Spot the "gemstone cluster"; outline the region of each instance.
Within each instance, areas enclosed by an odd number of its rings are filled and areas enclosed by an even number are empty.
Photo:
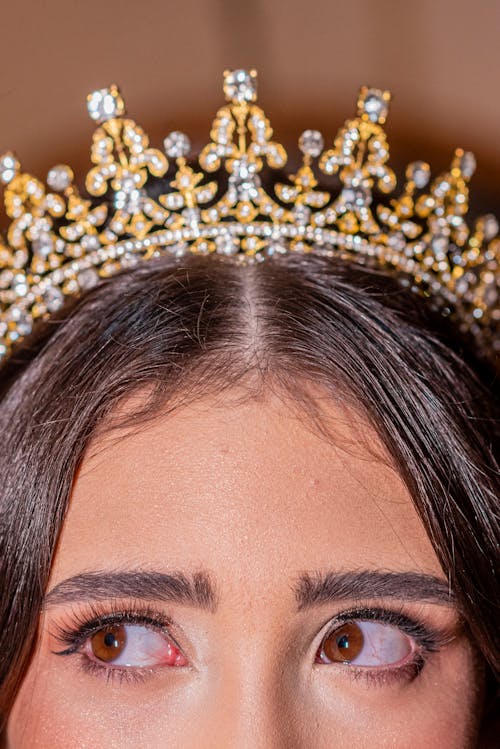
[[[78,189],[70,166],[59,164],[50,169],[45,183],[23,171],[15,155],[9,152],[0,157],[0,182],[4,187],[4,204],[10,223],[0,245],[0,360],[8,358],[16,344],[30,334],[36,321],[62,309],[67,297],[81,294],[113,274],[166,252],[178,257],[190,252],[232,256],[237,262],[258,262],[286,252],[317,252],[384,269],[400,278],[403,284],[423,295],[444,314],[454,317],[462,330],[474,336],[480,351],[500,348],[499,225],[494,215],[481,216],[471,227],[466,221],[469,181],[476,167],[474,155],[457,148],[449,170],[432,178],[429,164],[419,160],[408,165],[402,189],[396,194],[396,176],[389,164],[389,147],[383,126],[388,114],[390,93],[364,86],[359,93],[356,116],[346,121],[329,147],[318,130],[305,130],[298,140],[302,161],[293,174],[282,175],[288,157],[283,145],[274,140],[270,121],[257,103],[257,77],[255,71],[235,70],[224,73],[225,105],[216,113],[208,143],[192,161],[189,136],[177,130],[164,137],[163,150],[151,147],[145,131],[126,116],[124,100],[115,84],[87,96],[88,115],[97,123],[91,146],[92,167],[86,176],[84,192]]]

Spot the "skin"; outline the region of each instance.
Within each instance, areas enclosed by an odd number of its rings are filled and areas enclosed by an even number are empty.
[[[215,605],[202,609],[183,601],[131,599],[121,590],[94,604],[105,611],[146,606],[174,619],[172,630],[185,666],[160,665],[137,680],[109,678],[109,671],[90,672],[82,667],[88,655],[54,655],[65,647],[54,637],[57,628],[88,612],[92,589],[79,601],[49,601],[42,620],[40,643],[9,719],[7,737],[9,749],[114,749],[131,747],[200,749],[239,749],[395,747],[452,749],[473,746],[482,685],[471,644],[462,632],[454,602],[414,600],[408,591],[384,598],[344,590],[344,597],[299,610],[292,587],[301,573],[358,571],[411,572],[446,580],[401,478],[393,470],[376,434],[356,416],[330,401],[322,406],[333,438],[326,440],[274,393],[260,399],[222,405],[207,399],[160,417],[136,433],[100,437],[92,444],[77,476],[51,576],[49,591],[73,576],[91,572],[149,571],[194,573],[207,570],[216,595]],[[440,632],[445,643],[427,657],[419,675],[406,668],[317,662],[316,655],[333,619],[358,607],[393,609]],[[395,626],[390,631],[395,643],[413,642]]]

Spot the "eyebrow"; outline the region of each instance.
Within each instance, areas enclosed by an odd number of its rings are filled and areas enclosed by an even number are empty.
[[[138,570],[134,571],[98,571],[82,573],[59,582],[45,597],[45,607],[64,604],[121,598],[180,603],[215,612],[220,601],[212,575],[208,571],[202,570],[189,575],[179,572],[166,573],[154,571]],[[292,586],[298,612],[338,601],[381,598],[453,606],[455,599],[448,582],[434,576],[415,572],[362,571],[343,572],[303,572]]]
[[[456,602],[448,582],[432,575],[413,572],[357,571],[340,573],[335,572],[304,574],[300,576],[295,591],[298,610],[304,610],[332,601],[344,601],[350,599],[395,599],[406,601],[452,605]]]
[[[50,606],[91,600],[95,601],[116,598],[130,598],[153,601],[171,601],[213,611],[217,609],[217,597],[215,586],[207,572],[201,571],[188,575],[181,572],[167,573],[153,571],[140,570],[136,571],[98,571],[82,573],[64,580],[53,588],[45,597],[45,605]]]

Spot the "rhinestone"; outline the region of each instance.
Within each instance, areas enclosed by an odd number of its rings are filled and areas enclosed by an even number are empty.
[[[394,234],[389,235],[388,240],[388,244],[392,249],[400,252],[404,250],[406,245],[404,236],[401,232],[397,232]]]
[[[128,252],[123,255],[123,257],[121,261],[121,265],[125,268],[134,267],[138,264],[139,258],[132,253]]]
[[[28,291],[28,286],[26,276],[22,273],[17,273],[14,277],[12,287],[18,297],[25,297]]]
[[[307,225],[309,221],[311,213],[310,209],[303,205],[299,204],[294,207],[292,212],[294,216],[295,221],[298,225],[303,226]]]
[[[129,213],[136,213],[140,210],[142,194],[141,190],[135,189],[129,192],[124,190],[120,190],[114,194],[114,205],[116,209],[125,211]],[[123,231],[123,227],[120,229],[116,228],[116,231]]]
[[[460,158],[459,163],[459,167],[461,171],[463,176],[467,179],[472,177],[476,169],[476,160],[474,154],[471,152],[465,152]]]
[[[173,131],[165,138],[163,143],[165,151],[168,157],[176,159],[185,157],[188,155],[191,148],[191,144],[187,135],[179,131]]]
[[[200,216],[198,208],[187,208],[182,211],[182,215],[184,219],[185,225],[191,227],[191,228],[196,227],[200,220]]]
[[[103,122],[116,117],[123,115],[125,110],[124,102],[116,86],[112,86],[108,88],[97,90],[87,96],[87,106],[90,117],[97,122]]]
[[[224,76],[224,93],[228,101],[231,101],[236,104],[246,102],[256,101],[256,83],[257,79],[255,71],[250,72],[240,69],[233,71],[227,71]]]
[[[21,336],[26,336],[30,334],[32,330],[32,318],[26,313],[22,312],[18,315],[16,323],[17,333]]]
[[[306,130],[301,135],[299,139],[299,147],[302,153],[313,158],[318,157],[322,152],[324,145],[324,140],[322,134],[316,130]]]
[[[341,195],[348,208],[352,208],[355,206],[359,208],[367,206],[371,203],[371,196],[368,191],[361,187],[354,188],[348,187],[343,188]]]
[[[237,239],[225,233],[220,235],[215,238],[215,242],[216,248],[218,253],[228,255],[233,255],[237,253],[239,248],[239,243]]]
[[[356,187],[362,184],[364,177],[363,172],[359,169],[353,169],[352,172],[345,177],[345,183],[352,187]]]
[[[64,298],[61,290],[55,287],[49,287],[43,295],[43,298],[48,310],[51,312],[54,312],[61,308],[63,304]]]
[[[492,214],[487,214],[487,215],[480,217],[477,222],[477,227],[484,232],[484,236],[486,241],[490,241],[492,239],[498,234],[499,230],[499,224],[497,218]]]
[[[189,248],[187,242],[174,243],[170,248],[170,252],[177,257],[181,257],[187,254]]]
[[[448,239],[446,236],[438,235],[433,238],[431,242],[431,246],[436,258],[441,259],[444,255],[448,248]]]
[[[266,255],[271,256],[281,254],[287,254],[287,248],[285,243],[281,242],[274,242],[266,247]]]
[[[89,234],[85,234],[81,240],[81,244],[85,249],[87,251],[97,250],[99,247],[99,241],[97,236]]]
[[[495,287],[492,285],[485,290],[484,297],[484,302],[488,307],[492,307],[497,304],[498,297],[498,293]],[[490,283],[494,283],[494,280]]]
[[[57,165],[50,170],[47,176],[47,185],[53,190],[57,192],[61,192],[68,188],[72,182],[74,177],[73,172],[69,166],[65,165]]]
[[[417,161],[408,165],[406,172],[406,178],[413,181],[418,189],[423,189],[428,184],[430,177],[430,168],[428,164],[422,161]]]
[[[379,123],[383,123],[388,113],[388,104],[382,91],[378,89],[368,89],[362,97],[361,104],[361,110],[366,114],[372,122]]]
[[[8,184],[17,174],[20,168],[20,164],[11,152],[8,152],[0,157],[0,181],[4,184]]]
[[[54,247],[52,238],[48,235],[41,235],[40,237],[32,242],[32,250],[35,255],[45,258],[53,251]]]
[[[233,160],[232,169],[232,173],[235,180],[239,180],[243,181],[249,179],[255,174],[256,170],[256,164],[249,161],[245,156],[240,159]]]
[[[79,272],[77,276],[78,283],[81,289],[89,289],[96,285],[99,279],[98,274],[96,270],[92,268],[89,268]]]

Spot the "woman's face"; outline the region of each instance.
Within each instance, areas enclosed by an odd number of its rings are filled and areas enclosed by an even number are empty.
[[[442,570],[400,477],[386,464],[378,437],[355,416],[330,403],[324,407],[334,440],[321,437],[282,400],[268,394],[263,400],[220,406],[207,400],[164,416],[134,434],[96,439],[77,476],[49,585],[39,646],[7,724],[9,749],[124,749],[131,748],[234,749],[397,747],[452,749],[472,745],[481,696],[481,682],[472,648],[463,633]]]

